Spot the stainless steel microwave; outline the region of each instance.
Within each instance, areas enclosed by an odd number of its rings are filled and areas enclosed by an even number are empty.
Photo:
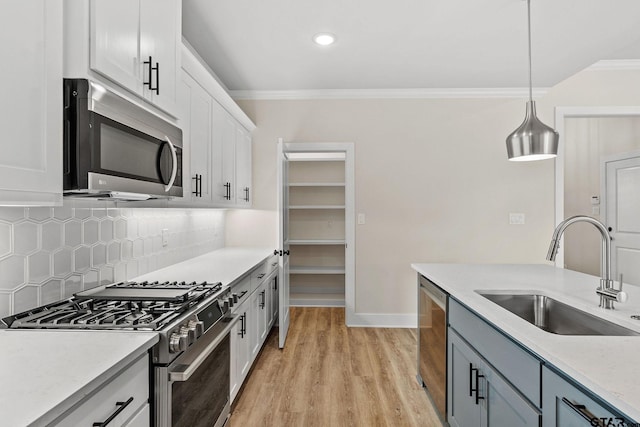
[[[85,79],[64,79],[64,167],[63,182],[65,195],[141,200],[152,198],[179,197],[183,195],[182,180],[182,131],[174,125],[95,83]]]

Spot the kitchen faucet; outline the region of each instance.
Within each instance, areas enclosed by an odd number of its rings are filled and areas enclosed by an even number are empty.
[[[611,237],[607,229],[604,224],[594,218],[582,215],[578,215],[567,218],[559,224],[554,231],[546,259],[550,261],[554,261],[559,247],[560,240],[566,228],[575,223],[580,222],[586,222],[592,225],[598,229],[602,237],[601,258],[601,275],[600,286],[596,289],[596,293],[600,296],[600,307],[607,309],[613,309],[613,302],[616,301],[623,303],[627,300],[627,294],[622,291],[622,279],[620,282],[620,289],[615,289],[611,277]]]

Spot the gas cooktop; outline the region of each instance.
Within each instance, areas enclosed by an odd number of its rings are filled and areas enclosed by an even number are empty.
[[[173,282],[122,282],[77,293],[71,298],[43,306],[2,319],[3,323],[10,328],[44,329],[48,328],[63,329],[112,329],[159,330],[193,306],[209,298],[214,298],[223,286],[219,283]]]

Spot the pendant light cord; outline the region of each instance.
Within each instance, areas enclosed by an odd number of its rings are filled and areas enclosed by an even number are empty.
[[[527,14],[528,18],[528,48],[529,58],[528,56],[529,62],[529,96],[531,102],[532,100],[532,55],[531,50],[532,52],[531,37],[531,15],[530,0],[527,0],[527,4],[528,10]]]

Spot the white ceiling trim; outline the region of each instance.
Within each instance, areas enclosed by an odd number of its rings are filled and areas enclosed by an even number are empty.
[[[594,70],[640,70],[640,60],[630,59],[628,60],[602,60],[595,63],[587,69]]]
[[[525,98],[529,95],[528,88],[443,88],[439,89],[338,89],[316,90],[230,90],[229,93],[234,100],[298,100],[321,99],[420,99],[485,98]],[[549,88],[534,88],[533,96],[537,98],[544,96]]]

